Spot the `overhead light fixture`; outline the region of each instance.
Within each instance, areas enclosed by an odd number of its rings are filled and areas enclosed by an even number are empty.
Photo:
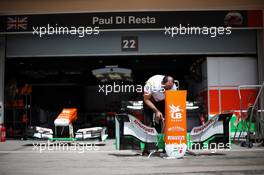
[[[123,105],[125,105],[127,109],[136,110],[142,110],[143,108],[143,101],[123,101]]]
[[[117,81],[133,81],[131,73],[132,73],[132,71],[131,69],[123,68],[119,68],[118,65],[109,65],[111,66],[106,66],[103,68],[96,69],[92,70],[92,74],[98,79],[102,82]]]

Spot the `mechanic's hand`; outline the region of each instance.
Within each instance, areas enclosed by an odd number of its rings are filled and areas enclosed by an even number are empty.
[[[159,111],[158,110],[155,114],[156,121],[157,120],[163,120],[163,114]]]

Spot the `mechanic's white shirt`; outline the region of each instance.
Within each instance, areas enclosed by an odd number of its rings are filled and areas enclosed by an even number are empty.
[[[165,76],[163,75],[155,75],[151,77],[147,80],[147,81],[144,87],[144,92],[152,95],[152,96],[156,102],[160,101],[165,99],[165,95],[164,94],[165,90],[162,86],[162,81]],[[175,83],[172,88],[172,90],[176,90],[177,89]]]

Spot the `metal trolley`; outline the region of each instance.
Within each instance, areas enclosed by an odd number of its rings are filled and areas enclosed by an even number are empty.
[[[264,102],[264,98],[260,97],[264,96],[263,92],[264,86],[264,81],[262,85],[242,85],[238,86],[238,91],[240,103],[240,116],[241,116],[246,112],[246,116],[245,118],[241,118],[242,128],[239,133],[238,140],[239,142],[241,135],[242,131],[247,133],[246,137],[246,141],[241,141],[241,146],[251,148],[253,147],[253,140],[254,140],[256,144],[259,140],[263,146],[264,134],[264,109],[260,108],[262,107]],[[256,98],[254,102],[254,104],[249,105],[246,111],[245,112],[242,108],[242,98],[241,89],[243,89],[244,88],[259,88]],[[251,129],[251,123],[254,122],[255,126],[255,132],[256,133],[252,134]],[[237,130],[239,128],[237,128],[234,136],[234,140],[236,138]]]

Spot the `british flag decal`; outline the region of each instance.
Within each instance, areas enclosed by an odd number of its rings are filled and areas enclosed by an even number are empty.
[[[27,30],[28,21],[28,17],[7,17],[7,28],[5,29],[10,30]]]

